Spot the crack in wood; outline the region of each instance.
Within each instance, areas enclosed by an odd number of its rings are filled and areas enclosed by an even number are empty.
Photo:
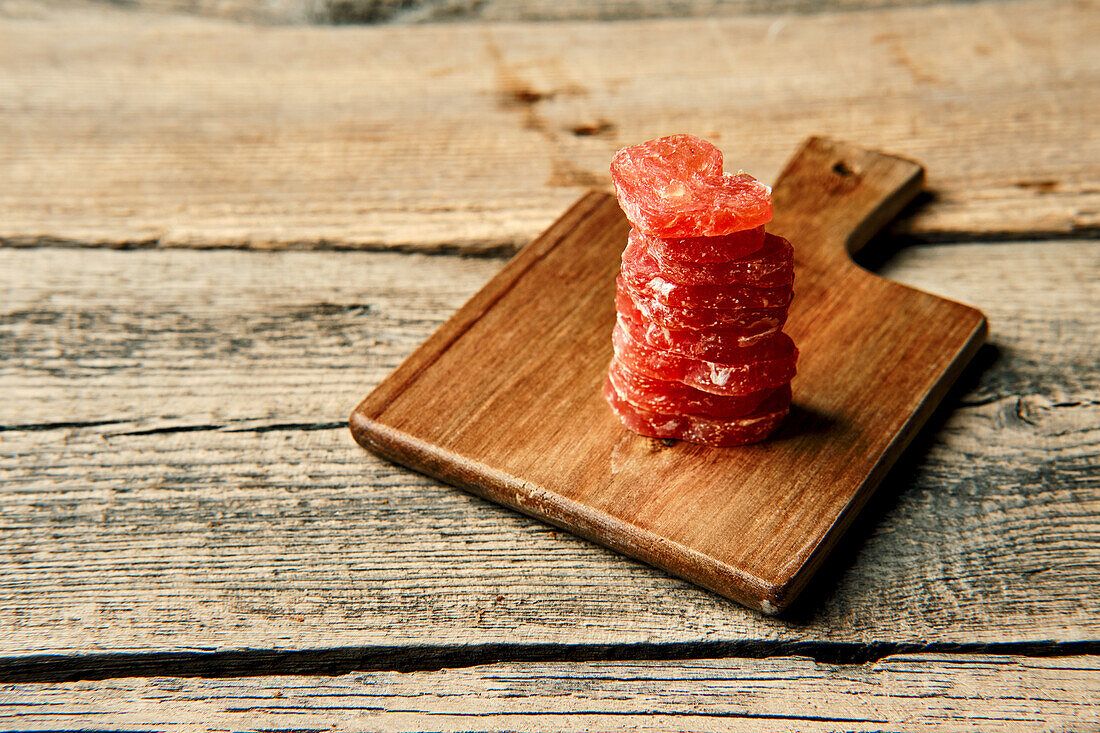
[[[356,243],[336,242],[325,238],[257,243],[245,240],[213,244],[207,243],[171,243],[158,239],[134,241],[120,240],[103,240],[66,238],[49,235],[33,236],[6,236],[0,233],[0,248],[15,249],[100,249],[118,251],[131,251],[176,249],[191,250],[239,250],[263,252],[276,251],[319,251],[335,253],[385,252],[389,253],[431,255],[479,259],[509,258],[527,243],[513,238],[495,239],[455,240],[444,242],[431,241],[398,243],[370,242]]]
[[[312,421],[308,422],[288,422],[264,424],[246,427],[230,427],[226,424],[214,423],[190,425],[170,425],[129,431],[104,433],[107,438],[211,431],[231,433],[261,433],[285,431],[317,431],[343,429],[347,427],[345,421]],[[72,430],[87,429],[142,421],[141,417],[84,421],[32,423],[0,425],[0,432],[40,432],[54,430]],[[951,402],[945,401],[946,409],[972,409],[1003,401],[1013,401],[1016,416],[1022,421],[1034,426],[1036,422],[1028,416],[1024,400],[1031,395],[1011,394],[989,394],[976,399],[960,399]],[[1092,399],[1049,403],[1048,407],[1052,409],[1067,409],[1100,404]],[[230,422],[247,422],[251,418],[235,418]],[[675,441],[657,441],[666,446],[674,445]],[[156,419],[160,416],[149,416],[146,420]]]
[[[233,433],[261,433],[283,431],[314,431],[346,428],[346,423],[342,421],[328,421],[326,422],[295,422],[279,423],[239,428],[231,428],[222,424],[178,425],[123,432],[109,433],[105,437],[116,437],[139,436],[206,431],[215,431]]]
[[[0,432],[31,432],[70,429],[83,429],[132,422],[132,419],[110,419],[106,420],[82,421],[70,421],[0,425]]]
[[[235,241],[222,244],[197,243],[166,243],[156,239],[133,241],[82,240],[43,235],[34,237],[0,235],[0,249],[103,249],[119,251],[136,251],[156,249],[217,250],[269,252],[280,251],[319,251],[335,253],[382,252],[481,259],[509,259],[528,243],[512,238],[445,242],[431,241],[396,243],[360,243],[352,244],[323,239],[255,243],[247,241]],[[904,247],[951,244],[1043,242],[1082,239],[1100,239],[1100,226],[1080,226],[1064,229],[1036,230],[972,230],[956,229],[908,231],[903,223],[887,229],[873,240],[856,258],[857,262],[868,269],[874,269],[878,260],[869,256],[868,251],[881,255],[881,243],[888,242],[888,251],[894,252]]]
[[[66,682],[127,677],[230,677],[282,675],[316,675],[333,676],[354,672],[390,671],[401,672],[429,671],[502,663],[688,660],[693,659],[807,657],[819,663],[838,665],[866,665],[897,654],[1009,655],[1027,657],[1063,657],[1100,654],[1100,640],[1068,642],[934,643],[923,644],[883,642],[869,643],[791,642],[693,642],[614,644],[482,644],[409,647],[384,646],[319,649],[287,651],[257,649],[205,652],[112,653],[0,657],[0,683]]]

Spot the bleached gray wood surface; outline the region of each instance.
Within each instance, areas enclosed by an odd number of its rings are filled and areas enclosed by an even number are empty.
[[[806,136],[826,135],[912,157],[925,164],[934,201],[900,223],[898,230],[923,241],[1025,238],[1039,234],[1086,236],[1100,228],[1100,94],[1100,4],[1047,2],[934,6],[861,13],[647,21],[635,23],[469,24],[407,26],[260,28],[211,20],[114,11],[55,13],[0,21],[0,242],[6,245],[409,250],[508,254],[538,234],[588,187],[608,184],[607,164],[617,147],[674,132],[692,132],[720,144],[730,165],[771,181]]]
[[[1095,730],[1097,723],[1100,461],[1097,114],[1097,3],[984,3],[837,14],[808,11],[894,5],[870,0],[769,3],[767,17],[753,0],[705,3],[501,3],[143,0],[133,3],[0,1],[0,245],[0,554],[0,729],[208,727],[393,729],[912,730]],[[781,619],[764,618],[658,572],[361,453],[343,427],[349,408],[501,266],[501,258],[546,226],[585,186],[604,183],[606,160],[617,145],[684,129],[714,137],[739,165],[770,179],[803,136],[820,132],[914,156],[927,165],[934,195],[895,226],[897,237],[862,256],[882,274],[976,305],[990,315],[991,341],[797,607]],[[714,11],[725,18],[519,25],[490,23],[378,28],[254,28],[260,24],[695,16]],[[721,50],[699,66],[699,38]],[[479,718],[454,713],[475,699]],[[433,256],[345,249],[446,252]]]
[[[951,730],[1006,731],[1093,731],[1100,722],[1100,658],[1093,656],[1038,658],[965,655],[894,655],[865,665],[835,665],[794,658],[489,665],[471,668],[409,673],[379,672],[327,677],[254,677],[225,679],[129,678],[61,684],[0,685],[0,728],[17,716],[21,729],[69,730],[104,721],[129,731],[218,729],[223,730],[460,731],[725,731],[806,733],[893,731],[899,733]]]
[[[1098,343],[1096,244],[1088,240],[910,247],[888,257],[882,273],[982,308],[991,320],[991,342],[942,411],[884,483],[880,497],[792,617],[771,620],[583,541],[366,455],[353,444],[343,423],[351,407],[501,265],[499,260],[379,253],[0,250],[7,311],[3,319],[3,483],[0,537],[1,649],[12,671],[90,669],[110,659],[45,659],[41,655],[182,654],[238,650],[328,651],[307,654],[309,663],[382,664],[385,658],[414,666],[427,658],[482,661],[497,653],[530,658],[561,653],[559,645],[579,645],[581,655],[622,655],[621,645],[636,645],[637,653],[777,652],[808,644],[814,653],[847,657],[936,644],[1011,651],[1015,642],[1043,649],[1095,640],[1100,622],[1097,528]],[[206,661],[174,656],[180,664],[248,666],[248,656]]]

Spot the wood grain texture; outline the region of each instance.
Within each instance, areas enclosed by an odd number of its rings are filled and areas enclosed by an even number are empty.
[[[628,645],[620,654],[660,654],[665,645],[754,653],[800,644],[878,654],[894,645],[1078,642],[1100,637],[1100,559],[1095,541],[1100,492],[1095,475],[1100,429],[1100,317],[1095,241],[1062,241],[909,247],[881,240],[862,252],[888,277],[981,307],[991,319],[991,344],[945,411],[893,471],[820,585],[784,618],[764,618],[690,585],[524,517],[361,454],[343,426],[347,408],[388,373],[502,266],[495,260],[371,253],[1,250],[0,378],[9,398],[0,402],[0,640],[6,668],[33,655],[160,651],[216,656],[219,650],[345,650],[347,660],[456,648],[459,656],[523,656],[554,645]],[[83,669],[106,667],[94,658]]]
[[[985,339],[986,319],[974,309],[886,281],[856,266],[848,257],[919,192],[924,172],[913,162],[839,142],[810,139],[793,157],[774,187],[775,218],[769,229],[794,243],[797,291],[785,329],[801,350],[791,413],[780,431],[762,444],[726,449],[651,440],[625,430],[600,393],[611,357],[615,283],[629,225],[612,195],[589,193],[516,257],[357,407],[349,421],[355,440],[373,452],[664,569],[766,613],[781,611],[794,599]]]
[[[732,165],[772,181],[790,152],[808,134],[824,134],[898,152],[925,162],[935,200],[903,223],[898,231],[933,240],[1095,231],[1100,222],[1100,145],[1094,132],[1100,81],[1099,15],[1095,2],[1032,2],[889,10],[837,15],[748,17],[627,23],[493,24],[352,28],[257,28],[193,18],[73,11],[0,19],[0,242],[10,246],[57,244],[118,247],[387,248],[511,253],[541,231],[586,187],[607,183],[607,164],[616,147],[673,132],[691,132],[720,143]]]
[[[739,659],[579,664],[501,664],[434,672],[353,674],[335,677],[259,677],[202,680],[165,677],[59,684],[0,685],[0,725],[16,722],[21,730],[75,730],[110,723],[127,731],[217,729],[233,730],[448,731],[722,731],[818,733],[829,731],[1056,731],[1086,733],[1100,724],[1100,657],[1028,658],[1002,656],[896,655],[866,665],[846,666],[819,664],[804,658]]]

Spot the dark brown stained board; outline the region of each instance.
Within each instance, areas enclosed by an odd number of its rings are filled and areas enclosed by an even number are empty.
[[[725,449],[656,441],[626,432],[599,395],[611,352],[614,281],[628,226],[613,197],[598,193],[586,195],[497,275],[357,407],[349,421],[357,441],[369,450],[628,554],[767,613],[783,609],[797,594],[984,338],[987,323],[974,309],[884,280],[856,266],[848,256],[918,193],[924,173],[915,162],[835,142],[811,138],[793,158],[774,187],[776,217],[770,229],[791,239],[796,248],[796,293],[787,329],[802,351],[790,417],[776,436],[762,445]]]

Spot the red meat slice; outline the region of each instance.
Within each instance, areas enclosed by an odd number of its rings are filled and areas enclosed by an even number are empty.
[[[666,353],[666,359],[679,359],[707,364],[707,370],[712,365],[722,368],[738,367],[744,365],[777,361],[792,358],[797,352],[790,337],[781,331],[762,337],[754,343],[739,347],[726,344],[714,351],[721,351],[721,358],[702,358],[651,346],[644,338],[644,328],[637,328],[640,324],[620,313],[617,317],[617,325],[632,342],[643,348]],[[661,375],[653,374],[652,376],[664,379]],[[644,366],[641,371],[648,374]],[[625,366],[632,367],[629,361]]]
[[[690,135],[679,134],[620,149],[611,162],[611,174],[620,205],[633,225],[652,235],[666,238],[710,236],[721,236],[764,225],[772,219],[771,189],[749,175],[723,173],[723,153],[710,143]]]
[[[684,285],[672,282],[659,275],[648,279],[636,279],[624,269],[622,276],[634,293],[673,308],[692,309],[749,309],[788,308],[792,297],[792,284],[768,288],[707,285]]]
[[[649,237],[633,228],[622,256],[622,273],[632,280],[643,281],[659,277],[678,284],[692,286],[748,286],[762,288],[778,287],[791,284],[794,278],[793,265],[793,249],[787,240],[770,234],[766,235],[764,247],[749,256],[723,263],[689,263],[669,258],[659,253],[661,240]]]
[[[617,282],[616,307],[621,312],[626,309],[629,300],[645,319],[660,327],[677,330],[723,330],[734,329],[746,332],[746,335],[766,333],[778,329],[786,322],[788,308],[782,307],[755,309],[676,308],[668,306],[653,298],[634,291],[626,280],[620,275]]]
[[[626,428],[642,435],[663,439],[672,439],[718,447],[744,445],[762,441],[775,431],[789,411],[790,399],[790,390],[778,390],[755,411],[745,416],[729,418],[718,418],[681,414],[665,414],[645,409],[632,404],[618,394],[609,375],[603,387],[603,395]]]
[[[747,349],[770,351],[785,349],[785,339],[780,338],[778,326],[763,333],[753,333],[738,329],[716,330],[677,330],[665,328],[643,318],[630,301],[629,308],[620,308],[616,318],[632,338],[656,349],[674,352],[688,357],[717,362],[737,362],[746,360]]]
[[[651,253],[659,254],[665,259],[682,263],[711,264],[723,263],[751,255],[761,249],[765,244],[765,228],[761,226],[722,236],[706,236],[682,238],[663,238],[651,235],[633,226],[631,230],[631,238],[644,239]]]
[[[754,361],[732,363],[707,361],[653,348],[632,338],[621,324],[617,324],[613,332],[614,353],[618,359],[630,369],[653,378],[669,381],[678,381],[700,390],[721,395],[743,395],[753,392],[775,388],[790,381],[794,377],[797,351],[788,337],[782,342],[786,350],[780,357],[769,353],[767,358]]]
[[[766,390],[738,396],[721,396],[697,390],[682,383],[656,379],[634,372],[615,357],[609,367],[609,376],[617,394],[624,400],[637,407],[664,414],[687,414],[723,418],[744,416],[752,412],[771,396],[775,390]],[[789,391],[789,385],[777,389]]]

